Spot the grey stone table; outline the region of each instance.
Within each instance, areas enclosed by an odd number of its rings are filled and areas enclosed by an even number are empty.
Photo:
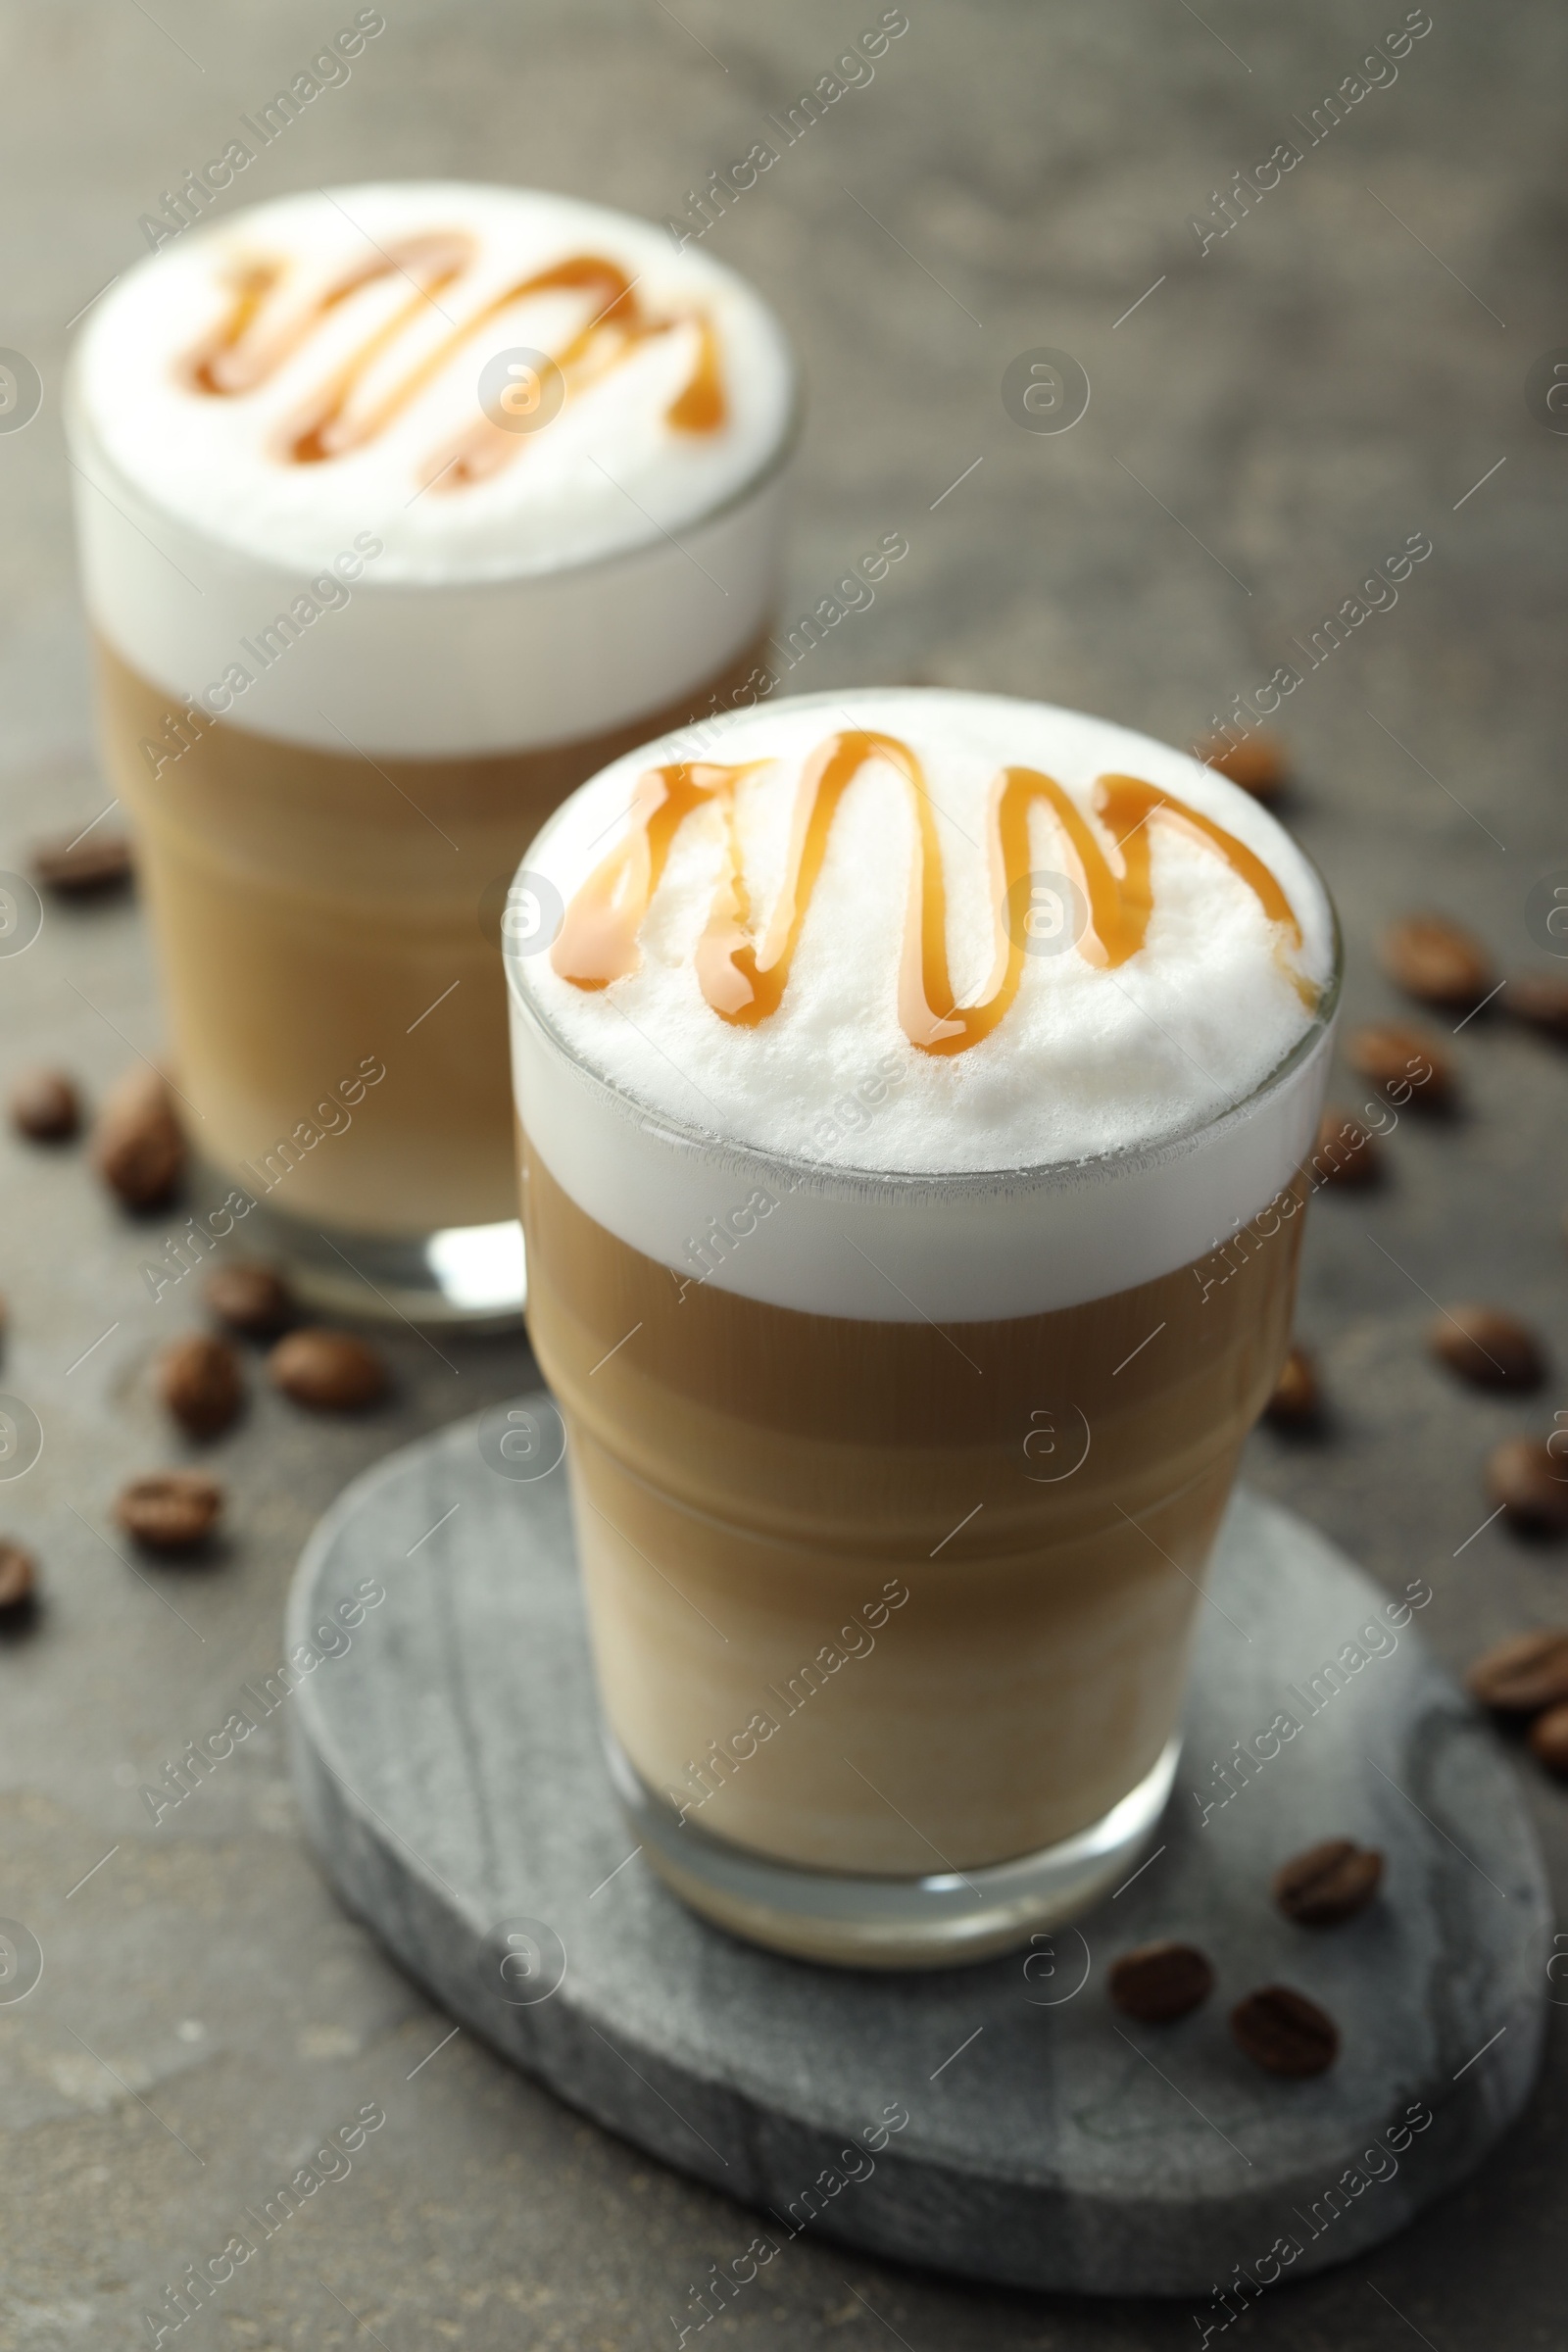
[[[1467,918],[1511,972],[1539,959],[1521,923],[1529,882],[1568,860],[1560,671],[1567,444],[1530,415],[1526,371],[1562,343],[1560,129],[1568,22],[1552,0],[1429,0],[1434,29],[1320,137],[1310,114],[1406,11],[1339,0],[1288,11],[1246,0],[906,0],[911,28],[711,231],[706,247],[760,283],[799,341],[811,388],[783,613],[793,622],[891,530],[911,552],[798,669],[801,689],[912,675],[1078,703],[1180,741],[1288,660],[1304,673],[1281,713],[1300,776],[1289,818],[1336,890],[1349,945],[1348,1020],[1408,1012],[1376,970],[1375,936],[1391,912],[1431,903]],[[183,1572],[115,1555],[109,1501],[122,1477],[179,1457],[144,1378],[155,1346],[201,1320],[187,1285],[152,1303],[137,1269],[168,1234],[121,1220],[73,1154],[41,1154],[0,1131],[7,1388],[29,1397],[48,1431],[38,1468],[0,1494],[0,1528],[36,1545],[47,1604],[29,1640],[0,1645],[0,1906],[43,1946],[42,1982],[0,2015],[0,2111],[7,2215],[0,2352],[94,2352],[149,2340],[142,2316],[368,2102],[388,2119],[172,2342],[264,2352],[451,2343],[474,2352],[672,2347],[690,2286],[734,2253],[747,2210],[586,2121],[453,2024],[344,1911],[309,1856],[283,1763],[284,1707],[156,1823],[141,1793],[277,1666],[284,1593],[311,1527],[352,1477],[399,1445],[532,1384],[522,1344],[390,1342],[397,1400],[361,1424],[308,1423],[257,1382],[249,1417],[202,1457],[231,1490],[227,1548]],[[1380,1192],[1313,1205],[1298,1316],[1332,1403],[1320,1441],[1253,1440],[1248,1476],[1323,1530],[1391,1593],[1426,1576],[1425,1639],[1449,1670],[1519,1625],[1568,1617],[1564,1555],[1486,1521],[1480,1463],[1498,1437],[1548,1426],[1562,1389],[1517,1403],[1461,1394],[1424,1353],[1430,1298],[1487,1298],[1529,1314],[1568,1366],[1568,1255],[1560,1239],[1568,1064],[1491,1009],[1454,1038],[1464,1109],[1445,1127],[1400,1122]],[[296,74],[353,4],[0,0],[0,345],[29,353],[44,382],[39,416],[0,444],[0,867],[17,867],[36,836],[100,816],[58,400],[74,317],[144,246],[137,220]],[[226,203],[388,172],[531,178],[661,218],[751,144],[882,10],[823,0],[385,0],[386,31],[249,169]],[[1561,2332],[1568,2036],[1554,2006],[1541,2084],[1523,2117],[1469,2180],[1371,2255],[1274,2290],[1246,2328],[1272,2352],[1554,2343]],[[702,2340],[752,2349],[896,2340],[918,2352],[1158,2352],[1199,2339],[1185,2307],[1063,2300],[957,2284],[806,2233]],[[35,946],[0,963],[0,1084],[24,1060],[63,1061],[93,1094],[163,1038],[145,931],[131,901],[49,914]],[[1023,432],[1000,402],[1005,368],[1042,344],[1073,352],[1093,381],[1090,411],[1063,435]],[[1316,667],[1304,647],[1379,559],[1424,529],[1434,556]],[[1203,253],[1190,220],[1289,136],[1303,161]],[[1568,1798],[1513,1754],[1560,1904],[1568,1887]]]
[[[1374,2246],[1479,2163],[1529,2094],[1544,2024],[1551,1913],[1536,1842],[1495,1747],[1411,1630],[1430,1586],[1392,1605],[1303,1522],[1243,1492],[1232,1500],[1207,1588],[1176,1788],[1147,1855],[1084,1921],[986,1965],[891,1977],[800,1964],[747,1945],[696,1919],[660,1884],[629,1838],[602,1758],[563,1457],[553,1441],[535,1449],[536,1474],[514,1481],[493,1441],[501,1406],[404,1449],[353,1484],[311,1538],[290,1595],[284,1649],[305,1670],[290,1721],[295,1776],[313,1843],[341,1893],[441,2003],[570,2101],[651,2152],[760,2210],[747,2277],[732,2261],[690,2314],[702,2326],[803,2230],[994,2281],[1059,2290],[1219,2296],[1239,2268],[1249,2296]],[[1261,2076],[1229,2041],[1223,2014],[1245,1989],[1285,1981],[1328,2006],[1344,2035],[1339,2062],[1310,2084]],[[1272,1868],[1327,1834],[1347,1834],[1387,1853],[1384,1888],[1369,1911],[1333,1934],[1295,1928],[1267,1900]],[[1200,2011],[1162,2031],[1121,2022],[1105,2000],[1105,1965],[1119,1950],[1174,1934],[1202,1943],[1217,1964],[1218,1991]],[[538,1394],[516,1405],[564,1445],[556,1408]]]

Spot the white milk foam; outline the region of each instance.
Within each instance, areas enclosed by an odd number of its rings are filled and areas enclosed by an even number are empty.
[[[597,993],[561,979],[544,954],[511,956],[518,1110],[546,1165],[590,1214],[645,1253],[748,1296],[842,1315],[983,1319],[1076,1302],[1168,1272],[1229,1237],[1288,1182],[1308,1152],[1322,1095],[1328,1024],[1307,1011],[1282,960],[1282,933],[1222,857],[1154,815],[1150,821],[1154,908],[1144,949],[1112,971],[1092,966],[1075,949],[1026,959],[1017,1000],[993,1033],[960,1054],[936,1056],[910,1046],[899,1024],[897,982],[913,829],[906,786],[882,760],[865,767],[843,799],[781,1006],[752,1029],[723,1022],[701,998],[692,955],[719,868],[718,821],[700,811],[682,827],[644,929],[640,969]],[[1119,771],[1168,791],[1249,847],[1281,882],[1303,934],[1294,967],[1321,988],[1335,972],[1335,919],[1317,876],[1279,825],[1250,797],[1187,756],[1101,719],[999,697],[907,689],[788,699],[629,756],[580,789],[540,834],[523,864],[569,899],[619,837],[632,791],[646,766],[676,758],[775,762],[740,791],[741,849],[755,906],[769,911],[800,766],[827,736],[846,728],[875,729],[906,741],[923,763],[948,880],[950,964],[960,1001],[984,987],[994,949],[986,843],[990,787],[1003,764],[1042,768],[1092,813],[1095,779]],[[1031,864],[1057,874],[1070,867],[1054,819],[1036,804]],[[760,1189],[778,1201],[737,1239],[729,1214]]]
[[[792,433],[794,366],[773,314],[736,274],[648,223],[564,195],[457,183],[387,183],[290,196],[189,230],[128,273],[91,313],[74,363],[69,403],[89,606],[97,624],[128,662],[172,694],[200,696],[281,608],[346,552],[378,541],[348,605],[323,612],[319,634],[226,714],[262,732],[341,749],[317,705],[365,749],[456,754],[545,744],[618,723],[709,676],[757,633],[772,603],[778,460]],[[364,381],[368,401],[405,379],[441,339],[513,283],[580,254],[606,259],[636,281],[633,298],[653,318],[699,312],[712,321],[728,416],[715,432],[680,431],[665,413],[689,380],[701,338],[695,323],[653,338],[570,399],[544,430],[518,436],[514,459],[478,482],[424,488],[434,457],[480,416],[478,375],[497,353],[559,350],[605,303],[586,289],[539,293],[485,321],[368,444],[312,465],[287,462],[278,445],[347,358],[411,303],[416,310]],[[410,235],[464,232],[475,249],[462,275],[421,306],[410,276],[388,270],[326,314],[298,350],[255,389],[217,397],[183,381],[179,364],[229,312],[233,271],[257,261],[283,265],[260,320],[280,318]]]

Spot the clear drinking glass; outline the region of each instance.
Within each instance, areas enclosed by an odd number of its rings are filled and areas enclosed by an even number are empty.
[[[531,955],[509,956],[533,1346],[565,1418],[576,1527],[612,1773],[651,1863],[694,1908],[742,1936],[806,1957],[859,1966],[925,1966],[983,1957],[1086,1907],[1125,1872],[1167,1798],[1201,1579],[1246,1437],[1274,1385],[1288,1347],[1302,1210],[1339,987],[1335,971],[1299,1043],[1248,1101],[1153,1150],[993,1174],[897,1176],[779,1156],[678,1122],[583,1065],[542,1004]],[[1018,1264],[1042,1257],[1097,1266],[1097,1294],[1044,1314],[950,1315],[1002,1225],[1015,1238]],[[649,1256],[610,1230],[606,1170],[650,1202],[708,1202],[685,1247]],[[724,1256],[787,1244],[802,1282],[793,1307],[702,1279]],[[920,1313],[881,1321],[866,1267],[919,1299]],[[1100,1261],[1107,1202],[1141,1262]],[[1181,1186],[1188,1241],[1166,1231],[1172,1173]]]
[[[586,776],[653,732],[755,696],[772,610],[795,394],[787,345],[751,290],[704,259],[697,286],[744,308],[770,428],[744,476],[670,531],[622,502],[610,551],[546,561],[539,534],[576,529],[569,484],[538,528],[465,541],[459,505],[555,460],[552,433],[580,430],[564,386],[599,363],[565,340],[602,292],[598,279],[505,308],[485,271],[512,229],[528,251],[537,207],[591,255],[620,254],[620,279],[675,268],[660,230],[599,209],[516,191],[411,187],[320,192],[196,228],[115,286],[88,321],[74,371],[68,416],[106,768],[130,819],[161,969],[177,1095],[207,1193],[245,1200],[244,1242],[278,1254],[316,1301],[442,1322],[515,1317],[522,1292],[499,926],[511,872],[547,814]],[[259,385],[219,402],[193,359],[216,296],[280,247],[308,285],[327,238],[349,255],[310,332]],[[407,479],[381,471],[374,435],[283,445],[347,354],[376,399],[407,400]],[[198,456],[218,407],[235,421],[269,401],[228,498],[207,453],[211,513],[197,514],[150,439],[188,426]],[[477,220],[475,279],[400,224],[442,221]],[[443,434],[480,434],[481,478],[441,504]],[[450,335],[451,401],[419,431],[433,335]],[[615,500],[613,435],[580,470],[588,495]],[[180,408],[155,369],[116,384],[145,346],[179,383]],[[584,332],[647,298],[627,288]],[[492,397],[487,375],[506,362],[517,378]],[[627,412],[627,448],[647,422]]]

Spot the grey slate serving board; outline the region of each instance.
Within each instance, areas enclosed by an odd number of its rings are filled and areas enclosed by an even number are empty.
[[[294,1711],[294,1774],[317,1851],[345,1900],[458,2019],[606,2126],[741,2201],[726,2293],[802,2227],[911,2262],[1038,2289],[1200,2296],[1243,2278],[1298,2278],[1380,2241],[1478,2163],[1529,2095],[1543,2035],[1551,1919],[1535,1842],[1498,1746],[1379,1590],[1302,1521],[1244,1491],[1233,1501],[1210,1575],[1175,1792],[1146,1866],[1097,1912],[1020,1954],[959,1970],[878,1977],[798,1964],[743,1945],[696,1919],[653,1878],[621,1821],[601,1757],[564,1467],[528,1481],[496,1472],[498,1409],[403,1449],[354,1483],[319,1524],[300,1563],[289,1609],[290,1650],[367,1579],[384,1591],[341,1653],[306,1673]],[[1282,1980],[1319,1999],[1341,2023],[1345,2046],[1332,2072],[1306,2083],[1263,2076],[1231,2043],[1225,2013],[1252,1985]],[[1353,1924],[1316,1935],[1292,1927],[1267,1901],[1269,1872],[1291,1852],[1339,1833],[1386,1850],[1385,1894]],[[1171,2027],[1133,2026],[1106,2001],[1104,1972],[1118,1950],[1165,1934],[1198,1939],[1215,1959],[1219,1987],[1204,2008]],[[1301,1729],[1262,1764],[1255,1738],[1284,1710]],[[1250,1777],[1217,1775],[1240,1740],[1253,1753]],[[690,2325],[722,2299],[711,2279]]]

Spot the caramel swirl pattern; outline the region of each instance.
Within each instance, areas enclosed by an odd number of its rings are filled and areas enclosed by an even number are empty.
[[[739,783],[770,762],[671,764],[647,769],[635,788],[628,831],[572,898],[550,956],[556,973],[583,991],[601,990],[639,968],[639,933],[681,826],[699,808],[717,808],[724,817],[724,865],[695,956],[701,994],[722,1020],[753,1028],[779,1009],[842,796],[868,760],[882,759],[906,780],[914,823],[913,857],[899,978],[899,1020],[911,1045],[934,1055],[961,1054],[999,1027],[1018,993],[1026,951],[1006,919],[1010,894],[1029,871],[1029,811],[1044,801],[1060,826],[1089,911],[1079,953],[1106,970],[1124,963],[1143,948],[1152,910],[1151,830],[1156,818],[1219,854],[1296,951],[1302,946],[1299,926],[1279,880],[1256,855],[1220,825],[1168,793],[1129,775],[1102,774],[1096,785],[1095,813],[1116,853],[1114,865],[1095,826],[1064,788],[1038,769],[1006,765],[992,784],[988,832],[995,933],[994,966],[979,996],[965,1006],[956,1004],[948,957],[946,887],[941,848],[921,763],[906,742],[876,731],[849,730],[829,737],[804,765],[796,795],[783,882],[765,925],[758,921],[742,865],[736,808]],[[1319,992],[1287,964],[1293,984],[1310,1007]]]
[[[697,350],[688,379],[664,414],[675,431],[707,435],[722,428],[728,414],[717,337],[711,319],[698,309],[661,318],[645,308],[622,268],[603,256],[578,253],[512,283],[454,324],[440,302],[473,269],[478,248],[465,232],[437,231],[404,237],[302,299],[291,297],[284,265],[259,260],[237,266],[231,278],[228,308],[213,329],[180,363],[179,373],[192,390],[216,398],[239,397],[261,387],[301,351],[340,307],[377,281],[402,278],[412,291],[340,361],[284,430],[277,453],[288,463],[305,466],[340,458],[374,441],[486,325],[512,306],[551,293],[580,294],[588,316],[552,356],[569,398],[617,368],[642,345],[690,325],[697,329]],[[447,493],[485,478],[517,457],[527,438],[499,426],[483,414],[434,455],[422,470],[424,484]],[[364,389],[376,367],[430,321],[432,311],[449,328],[373,398]]]

